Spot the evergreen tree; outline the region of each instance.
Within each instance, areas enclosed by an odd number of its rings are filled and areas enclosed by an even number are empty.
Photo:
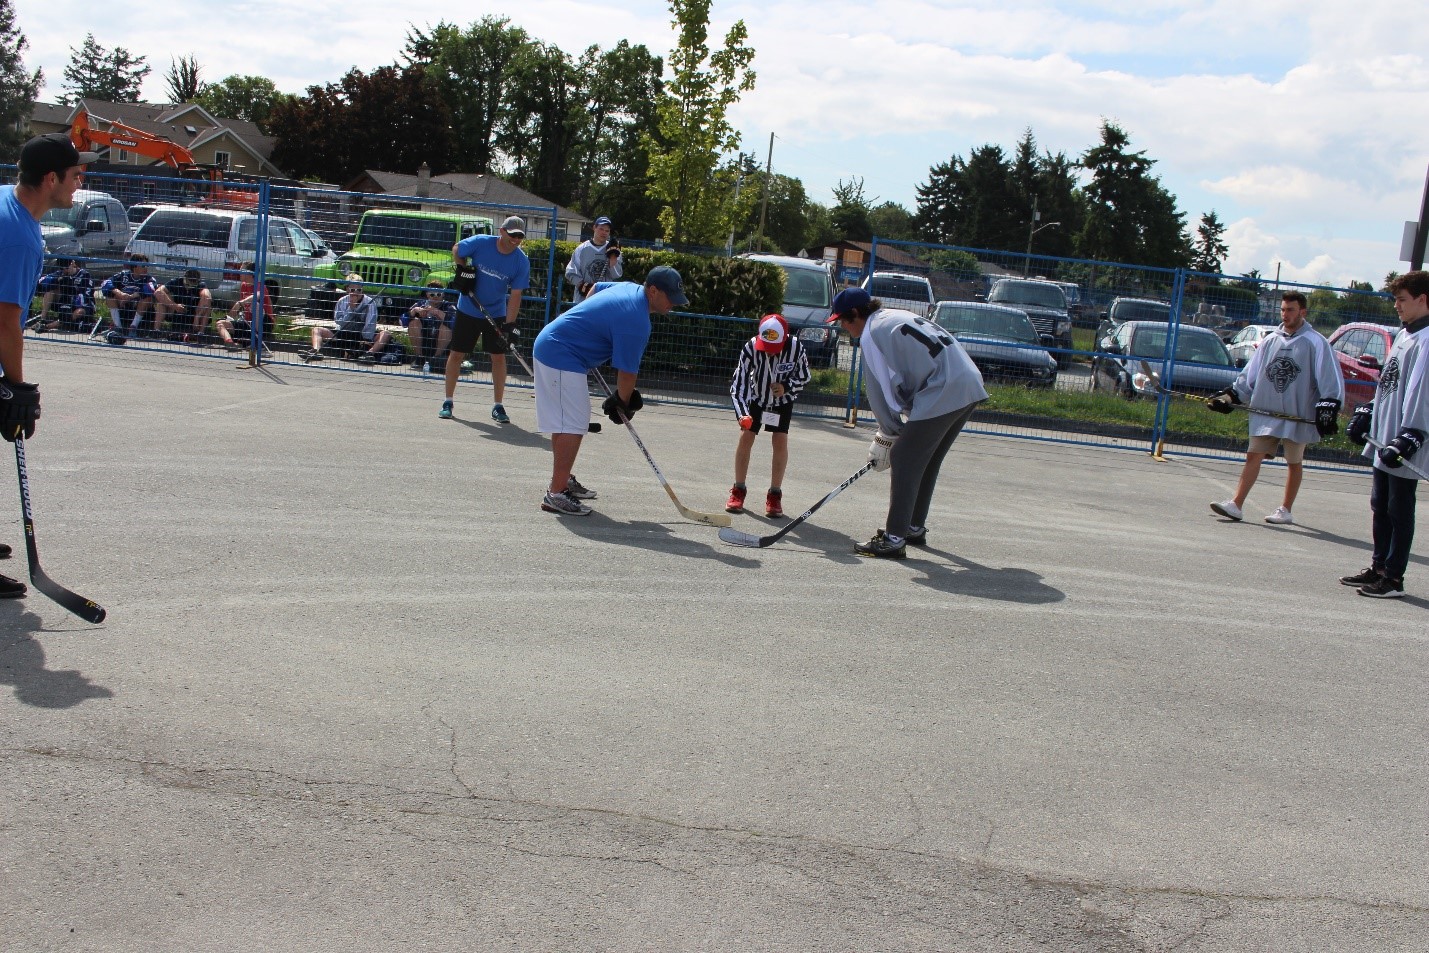
[[[847,182],[840,180],[833,190],[835,204],[830,210],[831,225],[836,233],[842,240],[868,242],[873,238],[873,228],[870,220],[871,204],[864,194],[864,179],[854,178]]]
[[[63,73],[64,78],[62,102],[72,105],[86,98],[109,102],[124,103],[139,102],[142,83],[151,70],[143,57],[133,57],[126,48],[116,46],[111,52],[104,49],[90,32],[86,37],[80,49],[71,48],[71,60]]]
[[[723,49],[711,52],[708,42],[710,0],[669,0],[678,39],[668,61],[672,74],[658,101],[658,133],[644,139],[650,160],[648,192],[662,204],[661,221],[666,237],[676,243],[722,244],[740,216],[732,198],[739,171],[732,165],[719,169],[720,157],[738,148],[740,136],[727,119],[728,110],[755,84],[755,73],[749,68],[755,51],[744,44],[749,36],[743,21],[736,21],[725,36]]]
[[[1197,229],[1197,234],[1193,244],[1192,269],[1201,272],[1219,274],[1223,263],[1228,254],[1228,247],[1223,240],[1225,225],[1220,222],[1214,210],[1203,214]]]
[[[28,45],[27,40],[16,24],[14,11],[11,0],[0,0],[0,153],[6,161],[13,161],[26,138],[25,129],[33,112],[34,103],[43,79],[42,72],[38,69],[31,73],[24,67],[23,54]]]
[[[1082,257],[1117,262],[1164,267],[1183,267],[1190,262],[1191,248],[1185,234],[1184,216],[1176,209],[1175,200],[1149,171],[1155,163],[1142,152],[1129,152],[1130,137],[1114,123],[1103,120],[1100,143],[1082,155],[1081,165],[1091,172],[1091,182],[1084,188],[1088,211],[1078,239],[1078,254]]]
[[[171,59],[171,66],[165,75],[166,85],[169,101],[175,104],[189,103],[195,101],[203,85],[201,81],[201,68],[195,56],[190,55],[176,60]]]

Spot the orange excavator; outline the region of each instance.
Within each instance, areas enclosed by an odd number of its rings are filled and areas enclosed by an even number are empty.
[[[90,117],[86,111],[80,111],[75,117],[70,132],[71,141],[79,151],[92,151],[97,147],[122,149],[159,161],[178,170],[182,178],[202,180],[208,183],[208,204],[227,206],[255,206],[259,197],[254,189],[230,189],[225,182],[225,170],[219,167],[196,163],[192,154],[187,148],[117,121],[103,120],[111,128],[101,129],[90,126]]]

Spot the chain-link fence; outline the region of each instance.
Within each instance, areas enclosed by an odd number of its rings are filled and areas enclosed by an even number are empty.
[[[517,347],[527,354],[536,332],[571,303],[562,275],[575,244],[550,240],[558,209],[477,203],[442,196],[350,192],[315,186],[106,172],[89,174],[72,210],[53,210],[42,224],[52,264],[38,292],[29,328],[75,345],[187,352],[215,359],[294,362],[323,337],[350,282],[376,300],[383,341],[371,340],[377,361],[326,360],[324,369],[387,374],[441,374],[446,359],[441,315],[454,303],[452,246],[470,235],[493,234],[510,214],[527,218],[531,286],[522,296]],[[1311,322],[1330,339],[1346,381],[1346,407],[1371,396],[1397,322],[1386,294],[1012,252],[876,239],[861,252],[828,263],[839,284],[863,283],[887,305],[915,310],[954,332],[983,371],[993,396],[974,418],[975,430],[1037,439],[1235,457],[1245,446],[1245,418],[1215,418],[1194,400],[1229,384],[1279,315],[1280,294],[1292,288],[1308,295]],[[655,321],[641,387],[666,400],[728,407],[729,374],[756,321],[752,315],[680,312]],[[861,411],[860,353],[850,341],[831,350],[799,402],[802,414],[855,420]],[[735,298],[728,258],[684,256],[688,283],[716,308]],[[626,277],[637,277],[673,251],[626,245]],[[1351,461],[1353,448],[1333,437],[1318,452],[1322,461]],[[487,361],[475,353],[462,372],[466,381],[489,382]],[[515,387],[527,384],[513,361]],[[55,267],[65,257],[77,260],[67,270]],[[745,301],[760,295],[741,287]]]

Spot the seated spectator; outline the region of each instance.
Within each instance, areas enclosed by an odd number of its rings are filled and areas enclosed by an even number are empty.
[[[30,327],[38,331],[60,331],[73,332],[87,330],[94,320],[93,282],[87,271],[82,268],[76,259],[64,258],[59,260],[57,269],[41,278],[37,286],[42,296],[40,313],[31,321]]]
[[[434,367],[444,367],[457,312],[455,304],[447,298],[444,285],[440,280],[434,279],[428,282],[423,297],[415,301],[403,314],[401,322],[407,329],[412,353],[411,368],[421,368],[424,363],[429,363]]]
[[[339,299],[334,311],[335,330],[322,327],[312,328],[311,349],[302,353],[301,357],[304,363],[323,359],[321,352],[325,343],[331,342],[333,348],[344,356],[356,354],[354,359],[363,363],[376,363],[390,339],[390,331],[377,328],[378,308],[376,299],[364,293],[360,274],[353,273],[346,276],[346,295]]]
[[[212,308],[212,295],[198,270],[190,268],[180,277],[172,279],[157,290],[155,295],[159,314],[156,322],[168,328],[172,336],[191,344],[201,344],[207,331]],[[178,319],[188,315],[190,322],[170,323],[171,315]]]
[[[100,292],[110,307],[110,319],[119,334],[119,340],[140,334],[141,324],[146,314],[155,314],[155,295],[158,285],[154,278],[148,274],[148,257],[140,253],[130,255],[130,266],[107,279],[101,286]]]
[[[254,307],[258,296],[255,292],[254,265],[253,261],[244,261],[241,266],[239,298],[230,309],[227,317],[215,322],[215,329],[224,347],[229,350],[240,350],[250,346],[255,320]],[[270,336],[273,318],[271,299],[266,284],[262,289],[262,321],[265,338]],[[243,336],[246,343],[238,344],[232,336],[236,333]]]

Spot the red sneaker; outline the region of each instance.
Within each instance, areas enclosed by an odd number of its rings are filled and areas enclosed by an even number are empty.
[[[780,518],[784,516],[784,512],[782,508],[782,490],[770,489],[766,496],[766,516],[770,518]]]
[[[743,512],[747,493],[747,488],[742,486],[733,486],[731,490],[726,506],[726,511],[730,513],[738,513]]]

